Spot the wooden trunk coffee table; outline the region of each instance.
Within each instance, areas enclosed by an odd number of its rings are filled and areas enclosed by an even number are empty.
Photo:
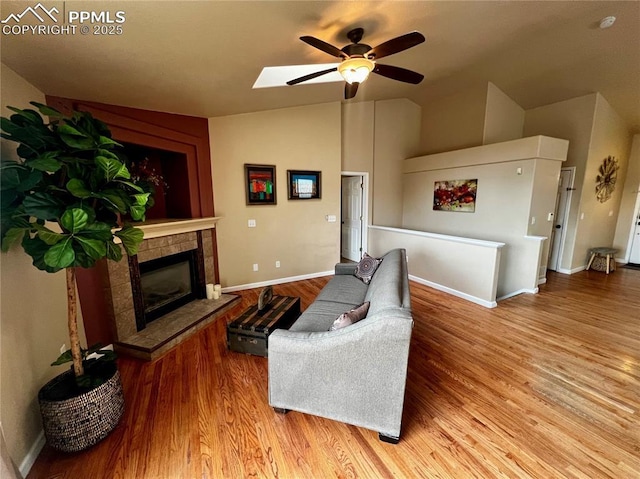
[[[274,296],[267,309],[259,313],[256,305],[250,307],[238,318],[227,325],[227,344],[229,349],[233,351],[268,357],[268,336],[276,329],[288,329],[300,315],[300,297]]]

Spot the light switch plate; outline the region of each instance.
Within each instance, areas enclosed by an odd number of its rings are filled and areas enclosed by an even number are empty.
[[[249,219],[248,222],[248,226],[249,228],[253,228],[256,227],[256,220],[254,219]]]

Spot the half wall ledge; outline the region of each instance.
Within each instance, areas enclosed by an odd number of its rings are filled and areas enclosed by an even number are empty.
[[[420,283],[462,298],[488,308],[497,307],[496,299],[501,253],[505,243],[481,240],[398,228],[379,226],[369,226],[369,248],[371,254],[377,255],[394,248],[406,248],[410,278]]]

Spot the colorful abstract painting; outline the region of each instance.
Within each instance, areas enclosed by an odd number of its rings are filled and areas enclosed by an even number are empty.
[[[475,212],[476,197],[477,191],[477,179],[470,179],[468,180],[454,180],[436,181],[434,185],[433,210],[444,211],[467,212]]]

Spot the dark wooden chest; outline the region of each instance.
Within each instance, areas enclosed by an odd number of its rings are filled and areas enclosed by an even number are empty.
[[[262,312],[258,312],[257,305],[251,307],[227,326],[227,344],[229,349],[233,351],[251,354],[265,357],[268,356],[268,336],[276,329],[288,329],[300,315],[300,297],[274,296],[268,308]]]

